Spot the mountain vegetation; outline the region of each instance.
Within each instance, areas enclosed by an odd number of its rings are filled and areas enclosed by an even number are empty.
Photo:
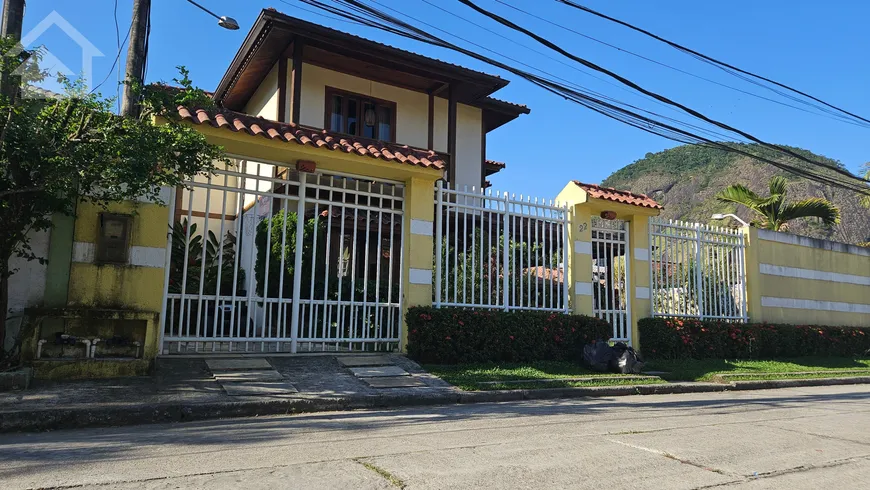
[[[773,176],[782,176],[787,180],[789,200],[822,198],[832,202],[840,211],[840,223],[827,225],[815,218],[799,219],[788,224],[790,233],[854,244],[870,241],[870,211],[861,205],[862,198],[858,193],[810,181],[805,178],[793,175],[751,158],[717,149],[694,145],[685,145],[656,153],[649,153],[643,158],[619,170],[603,181],[601,185],[648,195],[665,206],[661,216],[666,218],[723,225],[727,223],[710,220],[711,215],[717,213],[733,213],[750,222],[755,216],[754,212],[743,206],[719,201],[716,196],[731,185],[739,184],[763,196],[769,192],[768,184]],[[802,149],[790,147],[794,152],[843,168],[840,162]],[[754,144],[740,144],[745,150],[771,158],[780,158],[771,151]],[[806,167],[805,163],[793,158],[789,163]]]

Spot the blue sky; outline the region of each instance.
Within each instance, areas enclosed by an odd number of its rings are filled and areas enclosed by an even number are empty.
[[[171,81],[177,65],[187,65],[196,84],[211,91],[216,85],[261,9],[271,6],[286,13],[420,53],[506,77],[513,82],[495,96],[529,106],[533,112],[489,134],[487,157],[507,162],[508,168],[492,179],[498,189],[544,197],[553,196],[571,178],[595,183],[644,155],[671,147],[676,143],[621,124],[566,101],[513,76],[459,54],[301,10],[312,8],[293,0],[199,0],[215,12],[237,18],[243,29],[231,33],[218,27],[214,19],[183,0],[154,0],[147,79]],[[638,25],[704,53],[796,87],[870,119],[870,93],[867,89],[870,66],[866,61],[866,19],[870,18],[870,2],[790,0],[707,2],[683,0],[627,1],[581,0],[583,4]],[[767,102],[651,63],[519,13],[493,0],[478,0],[479,4],[554,40],[571,51],[702,112],[773,142],[798,146],[840,160],[855,173],[870,157],[870,130]],[[612,97],[675,117],[679,114],[648,101],[617,86],[563,65],[557,54],[478,15],[455,1],[429,0],[455,13],[449,16],[420,0],[377,0],[372,4],[389,6],[550,73]],[[774,94],[739,80],[636,33],[549,0],[503,0],[518,7],[605,42],[716,81],[769,97]],[[24,34],[55,10],[105,55],[94,59],[94,83],[109,77],[99,90],[108,97],[116,91],[117,73],[110,70],[118,50],[112,0],[29,0],[27,6]],[[72,71],[82,71],[82,51],[59,27],[51,27],[37,40]],[[129,29],[131,0],[119,0],[117,15],[121,40]],[[546,57],[471,26],[458,16],[470,19],[546,55]],[[464,41],[434,32],[465,46]],[[125,48],[117,64],[123,67]]]

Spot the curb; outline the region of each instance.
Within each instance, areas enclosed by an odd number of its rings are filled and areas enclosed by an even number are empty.
[[[471,392],[461,391],[420,394],[391,394],[326,397],[313,397],[209,403],[178,403],[129,405],[108,407],[57,409],[0,413],[0,433],[19,432],[33,432],[66,429],[135,425],[154,423],[183,422],[232,418],[366,409],[523,401],[527,400],[568,399],[614,396],[701,393],[820,386],[870,384],[870,376],[780,380],[740,381],[723,384],[691,382],[642,385],[563,388],[549,388],[534,390],[502,390]]]

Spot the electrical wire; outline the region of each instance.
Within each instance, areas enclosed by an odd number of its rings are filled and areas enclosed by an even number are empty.
[[[812,165],[820,165],[850,178],[864,180],[837,166],[805,157],[783,146],[769,143],[747,132],[707,116],[700,112],[651,90],[646,89],[638,84],[612,71],[572,53],[543,37],[509,20],[479,6],[470,0],[457,0],[461,3],[471,8],[481,14],[509,28],[522,33],[560,54],[593,70],[602,73],[631,88],[660,101],[678,108],[690,115],[727,131],[735,133],[753,142],[796,158]]]
[[[838,112],[870,124],[870,120],[834,105],[800,90],[774,80],[742,69],[699,52],[680,44],[668,40],[649,31],[633,25],[629,23],[607,15],[569,0],[555,0],[560,3],[621,25],[664,43],[678,50],[691,55],[703,61],[710,63],[723,69],[727,72],[734,74],[738,73],[755,79],[764,81],[810,99]],[[782,92],[742,76],[740,78],[785,96]],[[807,101],[790,97],[803,103],[807,103]]]
[[[650,118],[565,86],[547,78],[536,75],[448,42],[432,34],[377,9],[363,4],[356,0],[331,0],[342,7],[337,7],[320,0],[297,0],[322,10],[346,18],[354,18],[369,26],[433,45],[453,50],[514,74],[554,94],[579,104],[601,114],[650,133],[683,143],[700,144],[749,157],[769,164],[775,167],[817,182],[862,193],[869,193],[866,184],[855,176],[847,173],[848,180],[844,180],[840,176],[821,173],[807,168],[800,162],[794,164],[775,160],[743,149],[740,145],[730,144],[704,137],[655,119]],[[810,160],[806,163],[816,166],[827,166]],[[774,146],[779,153],[785,153]]]
[[[657,65],[718,86],[762,100],[787,107],[810,114],[824,117],[852,125],[870,128],[870,124],[856,121],[851,117],[810,104],[813,109],[802,107],[764,96],[705,77],[659,61],[588,35],[513,5],[503,0],[495,0],[496,2],[525,15],[597,43]],[[805,105],[805,101],[798,100],[792,97],[784,95],[789,98]],[[777,90],[778,94],[783,95]]]
[[[104,84],[115,71],[121,54],[124,46],[126,45],[130,35],[133,24],[132,20],[129,28],[128,28],[126,37],[125,37],[123,42],[119,46],[111,67],[105,78],[101,82],[91,89],[89,93],[93,94]],[[120,70],[118,73],[120,77]]]
[[[718,137],[727,139],[731,136],[647,110],[618,100],[597,92],[584,88],[569,80],[558,76],[496,51],[458,35],[447,31],[437,26],[397,10],[381,3],[377,0],[369,0],[372,2],[378,4],[387,9],[435,30],[456,38],[476,47],[513,62],[521,65],[566,84],[570,87],[586,94],[602,98],[616,104],[668,120],[677,124],[700,131],[705,132],[712,137]],[[630,93],[637,94],[624,87],[598,77],[594,77]],[[455,14],[430,3],[426,0],[421,0],[451,15]],[[571,67],[584,74],[591,75],[572,65],[562,62],[567,66]],[[664,107],[673,108],[660,102],[653,100]],[[492,31],[497,35],[506,39],[510,39]],[[468,20],[458,16],[463,20]],[[557,58],[552,58],[560,62]],[[475,23],[467,21],[475,25]]]

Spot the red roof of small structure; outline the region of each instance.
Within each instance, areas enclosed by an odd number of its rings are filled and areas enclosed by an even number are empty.
[[[627,191],[619,190],[612,188],[603,187],[593,184],[586,184],[575,180],[574,183],[588,193],[590,197],[638,206],[656,209],[662,209],[663,207],[653,199],[644,194],[637,194]]]

